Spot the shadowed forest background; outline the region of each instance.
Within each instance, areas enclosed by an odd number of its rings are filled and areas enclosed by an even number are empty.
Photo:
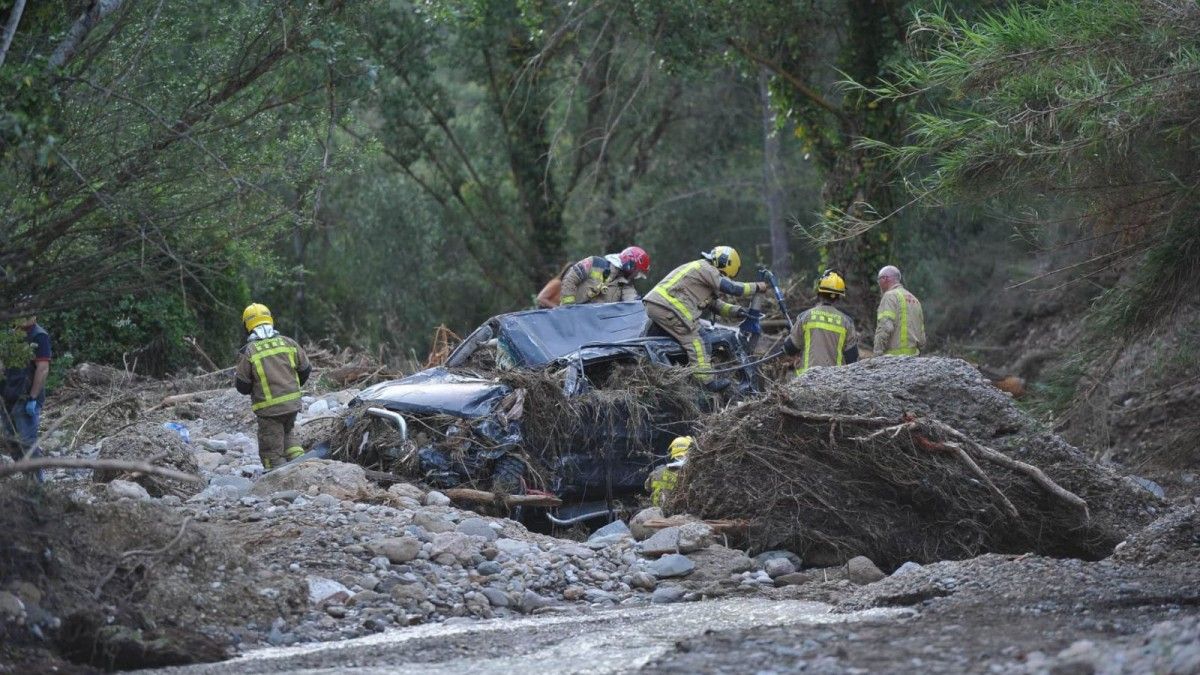
[[[642,291],[673,267],[718,243],[736,246],[750,269],[761,261],[802,289],[830,265],[844,271],[861,328],[873,328],[874,271],[890,261],[925,303],[934,347],[1030,379],[1033,406],[1107,447],[1127,414],[1141,425],[1197,383],[1195,283],[1200,274],[1193,192],[1200,178],[1196,149],[1200,9],[1182,0],[1007,2],[632,0],[294,1],[0,0],[0,309],[11,319],[25,295],[56,339],[57,367],[95,360],[158,376],[193,367],[202,351],[228,366],[241,339],[240,309],[251,300],[269,304],[285,334],[373,350],[392,358],[423,357],[437,325],[464,333],[492,314],[527,308],[541,286],[568,261],[637,244],[651,252],[654,268]],[[1195,411],[1191,422],[1171,432],[1196,440]]]

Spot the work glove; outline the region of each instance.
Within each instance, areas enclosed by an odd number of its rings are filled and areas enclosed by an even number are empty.
[[[750,315],[750,311],[743,307],[737,307],[733,312],[733,316],[740,319],[747,319]]]
[[[39,403],[36,399],[30,399],[26,401],[24,409],[27,415],[31,417],[37,417],[40,412],[41,407]]]

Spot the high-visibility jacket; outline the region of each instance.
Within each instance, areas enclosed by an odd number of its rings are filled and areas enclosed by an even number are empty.
[[[877,322],[873,350],[876,355],[918,355],[925,346],[926,342],[923,313],[920,301],[900,284],[883,294],[877,312]]]
[[[702,259],[683,264],[673,270],[646,295],[643,301],[670,309],[689,326],[695,326],[704,310],[711,310],[725,317],[731,317],[738,306],[724,302],[717,297],[719,293],[737,296],[752,296],[758,287],[753,283],[739,283],[723,277],[714,265],[706,260]]]
[[[301,386],[311,371],[311,365],[305,351],[291,338],[276,333],[267,338],[256,339],[254,334],[240,351],[235,375],[239,390],[249,389],[253,411],[257,416],[271,417],[300,411],[301,407]]]
[[[813,366],[839,366],[844,364],[845,351],[858,343],[853,319],[832,305],[823,301],[796,317],[789,339],[787,352],[801,355],[795,372],[798,376]]]
[[[615,264],[609,257],[593,256],[575,263],[563,274],[560,305],[615,302],[637,300],[637,291],[620,272],[619,263]]]
[[[678,485],[678,475],[677,466],[665,465],[655,469],[646,480],[646,487],[651,493],[651,501],[653,506],[662,507],[669,498]]]

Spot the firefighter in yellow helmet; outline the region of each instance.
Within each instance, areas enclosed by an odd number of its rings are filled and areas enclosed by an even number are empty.
[[[670,462],[657,468],[651,473],[646,482],[646,487],[651,493],[651,501],[653,505],[661,508],[678,483],[678,470],[685,465],[688,453],[695,445],[695,438],[691,436],[681,436],[674,439],[669,447]]]
[[[788,337],[783,344],[784,353],[794,356],[799,355],[795,375],[801,375],[811,367],[824,366],[837,366],[858,361],[857,335],[852,317],[834,305],[844,297],[846,286],[843,278],[836,271],[828,270],[819,280],[817,286],[818,303],[798,316]]]
[[[643,301],[648,318],[647,335],[669,335],[680,343],[697,369],[696,376],[711,391],[720,391],[730,386],[730,380],[723,378],[714,379],[706,371],[710,369],[709,356],[699,333],[699,321],[703,312],[708,310],[727,318],[745,318],[748,312],[745,308],[719,300],[719,294],[742,297],[764,292],[769,288],[766,282],[742,283],[731,281],[737,276],[741,263],[739,253],[730,246],[718,246],[703,254],[701,259],[686,263],[673,270],[646,295]]]
[[[294,340],[279,333],[274,329],[271,311],[264,305],[256,303],[246,307],[242,315],[242,320],[248,334],[245,344],[240,351],[235,374],[235,386],[240,393],[251,396],[252,410],[257,415],[259,455],[265,470],[270,470],[302,455],[304,451],[293,439],[292,433],[296,416],[301,408],[301,386],[307,381],[312,369],[306,353]]]

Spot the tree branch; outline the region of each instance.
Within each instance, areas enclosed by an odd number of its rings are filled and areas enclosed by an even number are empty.
[[[840,120],[849,121],[845,111],[824,97],[812,87],[778,63],[759,55],[735,40],[731,38],[726,41],[728,45],[748,59],[757,64],[766,68],[789,83],[797,91],[816,105],[837,116]]]
[[[0,40],[0,67],[4,63],[6,56],[16,32],[19,23],[27,0],[15,0],[14,6],[11,8],[8,20],[5,25],[3,36]]]

